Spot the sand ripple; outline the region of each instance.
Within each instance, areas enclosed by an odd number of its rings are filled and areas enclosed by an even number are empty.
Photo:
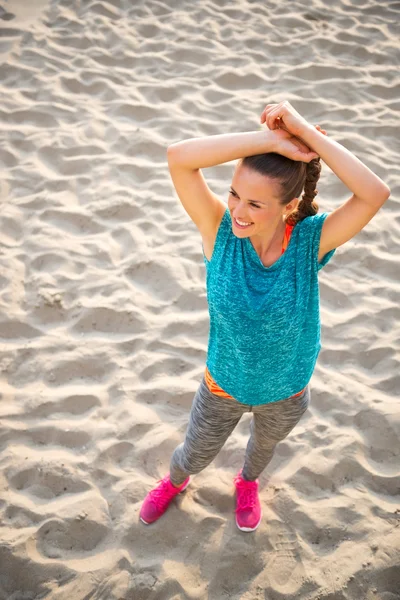
[[[132,2],[125,0],[70,2],[8,0],[0,5],[1,115],[3,130],[0,152],[0,234],[0,364],[2,401],[0,405],[0,517],[2,524],[0,551],[0,600],[89,600],[233,599],[238,600],[396,600],[400,598],[399,521],[399,343],[400,289],[398,259],[400,235],[398,144],[400,3],[364,1],[226,2],[222,0]],[[176,197],[167,170],[166,145],[186,137],[258,129],[258,116],[265,104],[287,99],[312,123],[318,123],[381,176],[392,189],[392,197],[365,230],[339,250],[320,276],[323,347],[312,382],[312,402],[302,422],[278,448],[260,487],[265,518],[255,535],[242,534],[235,528],[232,477],[241,465],[250,419],[245,416],[213,464],[197,477],[158,524],[147,528],[137,521],[143,496],[167,470],[171,452],[183,438],[192,399],[203,374],[209,326],[201,238]],[[351,194],[325,166],[317,197],[322,210],[333,210]],[[206,170],[210,186],[226,201],[232,164]]]

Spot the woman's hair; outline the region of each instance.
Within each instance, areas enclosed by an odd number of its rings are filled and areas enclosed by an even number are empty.
[[[307,163],[300,161],[295,161],[277,153],[265,153],[246,157],[240,160],[240,164],[254,170],[258,173],[269,177],[275,180],[280,184],[281,198],[281,205],[285,205],[295,198],[299,198],[302,192],[304,192],[296,209],[290,213],[286,219],[287,224],[294,225],[307,217],[317,214],[320,206],[313,200],[318,193],[316,186],[320,176],[321,168],[320,157],[314,159]]]

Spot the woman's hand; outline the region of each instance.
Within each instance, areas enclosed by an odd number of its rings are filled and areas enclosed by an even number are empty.
[[[314,159],[318,158],[318,154],[312,151],[304,142],[282,129],[272,131],[268,133],[272,141],[272,145],[273,151],[282,155],[294,161],[309,162]]]
[[[311,150],[303,141],[282,129],[278,129],[268,132],[271,138],[273,143],[274,152],[278,153],[292,160],[305,162],[309,162],[314,159],[319,157],[319,155]],[[327,132],[318,125],[314,127],[323,135],[327,135]]]
[[[265,123],[270,130],[273,131],[276,144],[276,152],[277,152],[293,160],[308,162],[318,157],[318,154],[308,147],[301,138],[303,133],[312,126],[298,113],[288,101],[284,101],[278,104],[268,104],[262,113],[260,118],[261,124]],[[327,136],[327,132],[318,125],[315,128],[323,134]]]
[[[303,132],[311,127],[311,126],[294,108],[288,101],[284,101],[277,104],[268,104],[263,111],[260,118],[261,124],[265,123],[270,130],[282,129],[295,136],[301,139]]]

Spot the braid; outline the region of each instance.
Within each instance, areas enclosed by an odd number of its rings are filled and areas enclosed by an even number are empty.
[[[313,200],[318,193],[316,186],[320,176],[321,168],[320,157],[312,160],[306,165],[306,175],[303,194],[296,210],[294,211],[288,216],[287,221],[289,224],[293,225],[307,217],[317,214],[319,208],[318,204]]]

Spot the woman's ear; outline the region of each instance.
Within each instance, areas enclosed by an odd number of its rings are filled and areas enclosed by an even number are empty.
[[[289,202],[289,203],[285,205],[285,218],[291,213],[296,210],[300,201],[298,198],[294,198],[294,199]]]

